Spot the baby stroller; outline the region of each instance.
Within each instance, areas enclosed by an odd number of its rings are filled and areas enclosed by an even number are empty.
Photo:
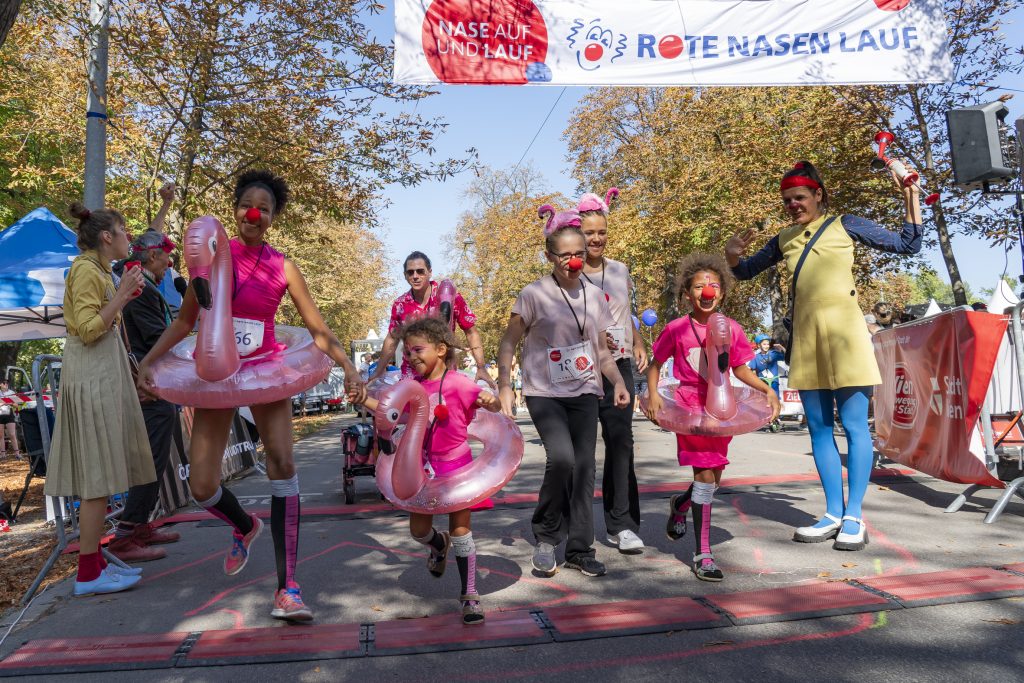
[[[356,423],[346,428],[342,433],[341,441],[344,460],[343,465],[343,491],[346,504],[352,504],[355,500],[355,487],[354,478],[358,476],[375,476],[376,439],[373,426],[366,423]]]

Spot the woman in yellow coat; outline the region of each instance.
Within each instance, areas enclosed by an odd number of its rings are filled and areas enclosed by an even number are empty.
[[[793,222],[750,258],[741,258],[754,238],[751,229],[733,236],[726,245],[726,257],[737,278],[747,280],[783,260],[791,277],[800,267],[792,308],[792,330],[789,387],[799,389],[807,418],[816,467],[825,492],[827,514],[815,525],[796,529],[795,542],[821,542],[835,537],[835,550],[861,550],[868,541],[861,510],[873,463],[873,452],[867,417],[871,392],[881,379],[862,312],[859,307],[853,273],[854,241],[889,253],[910,254],[920,252],[922,232],[918,187],[905,187],[893,176],[905,204],[904,223],[900,232],[890,231],[866,219],[830,213],[825,184],[812,164],[803,160],[783,175],[780,188],[784,206]],[[838,409],[848,440],[848,494],[844,501],[841,462],[833,434],[834,405]]]

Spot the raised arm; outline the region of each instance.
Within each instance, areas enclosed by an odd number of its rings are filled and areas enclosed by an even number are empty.
[[[782,254],[778,241],[778,236],[773,237],[765,246],[751,257],[745,259],[741,257],[753,240],[754,234],[753,229],[747,229],[732,236],[726,245],[725,253],[727,261],[731,268],[734,275],[740,280],[749,280],[770,267],[782,260]]]
[[[159,189],[159,195],[162,201],[159,210],[150,225],[149,229],[162,234],[165,232],[165,222],[167,214],[174,198],[174,194],[176,187],[173,182],[167,182]]]
[[[868,219],[856,216],[843,215],[841,219],[844,228],[851,238],[867,246],[881,251],[899,254],[915,254],[921,251],[922,244],[923,228],[921,224],[905,221],[900,232],[891,231]]]

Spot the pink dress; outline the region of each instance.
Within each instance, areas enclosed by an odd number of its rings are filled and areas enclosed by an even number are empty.
[[[230,244],[234,276],[234,286],[232,304],[232,315],[237,318],[244,318],[262,322],[264,329],[263,343],[251,356],[285,348],[283,344],[278,344],[275,335],[275,316],[288,286],[284,270],[285,256],[264,242],[261,246],[248,246],[236,238],[231,238]]]
[[[707,394],[706,368],[707,364],[704,342],[707,332],[706,326],[691,320],[688,315],[668,323],[653,345],[653,356],[656,361],[663,364],[670,358],[674,358],[672,366],[673,376],[680,381],[680,387],[697,387],[697,393],[676,391],[676,400],[679,404],[702,411]],[[722,469],[728,464],[727,453],[731,437],[719,437],[677,434],[677,455],[679,465],[710,469]],[[734,368],[745,364],[754,357],[751,344],[741,326],[736,321],[729,319],[732,330],[732,344],[729,355],[730,368]]]

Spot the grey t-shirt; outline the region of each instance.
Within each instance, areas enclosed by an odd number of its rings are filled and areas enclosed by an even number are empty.
[[[571,397],[586,394],[603,395],[603,385],[598,357],[599,349],[605,347],[605,331],[614,324],[610,309],[602,291],[581,277],[581,286],[573,290],[562,290],[552,275],[547,275],[524,287],[514,305],[511,312],[522,317],[526,328],[522,357],[523,389],[524,396]],[[583,377],[553,381],[551,364],[563,353],[582,342],[588,342],[594,369]],[[584,325],[582,339],[577,323]]]
[[[583,276],[596,286],[604,290],[615,328],[621,328],[615,336],[620,343],[612,355],[615,360],[632,357],[633,335],[633,326],[631,318],[630,299],[630,293],[634,285],[626,265],[618,261],[606,258],[604,272],[587,273]]]

